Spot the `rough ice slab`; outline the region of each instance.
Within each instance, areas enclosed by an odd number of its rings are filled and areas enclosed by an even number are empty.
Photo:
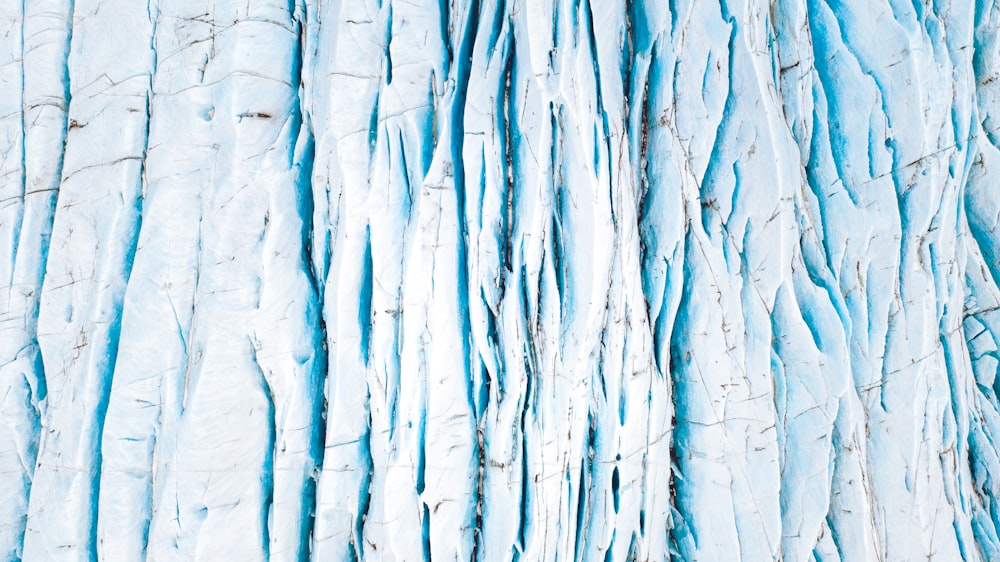
[[[740,560],[1000,560],[1000,5],[995,0],[926,2],[817,0],[732,1],[654,0],[0,0],[0,562],[439,560],[513,561]]]

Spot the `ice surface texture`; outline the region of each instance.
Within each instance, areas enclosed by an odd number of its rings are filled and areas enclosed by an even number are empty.
[[[996,0],[197,0],[0,0],[0,562],[263,561],[837,561],[1000,560],[1000,3]]]

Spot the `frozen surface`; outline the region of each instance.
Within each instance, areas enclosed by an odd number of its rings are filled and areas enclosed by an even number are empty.
[[[0,0],[0,562],[263,561],[525,561],[734,560],[835,561],[1000,560],[1000,4],[995,0],[174,0]]]

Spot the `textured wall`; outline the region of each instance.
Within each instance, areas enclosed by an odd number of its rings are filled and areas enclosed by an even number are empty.
[[[1000,380],[1000,4],[993,0],[273,0],[0,0],[0,561],[320,561],[935,560],[1000,560]]]

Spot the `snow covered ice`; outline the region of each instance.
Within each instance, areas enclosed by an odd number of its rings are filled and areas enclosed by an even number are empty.
[[[181,0],[0,0],[0,562],[263,561],[836,561],[1000,561],[1000,0]]]

